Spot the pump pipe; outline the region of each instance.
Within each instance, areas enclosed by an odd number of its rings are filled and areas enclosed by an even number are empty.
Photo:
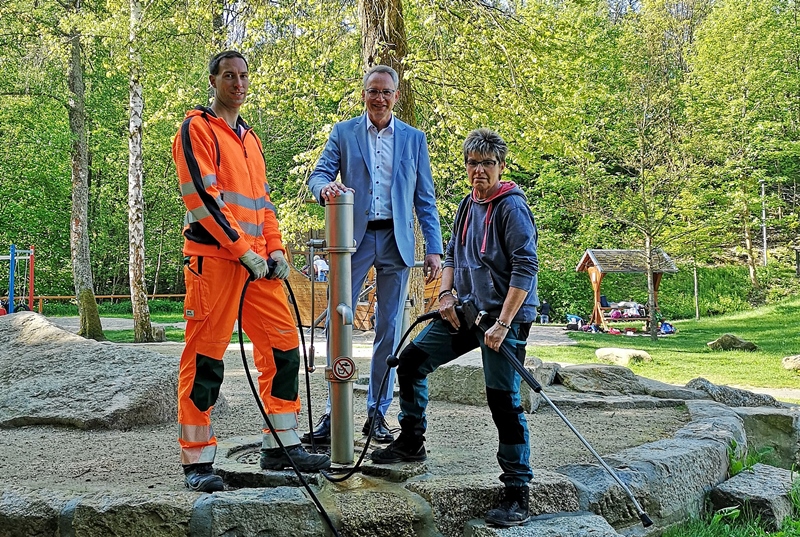
[[[331,402],[331,459],[334,464],[348,465],[354,462],[354,438],[353,385],[358,374],[352,355],[353,315],[351,263],[351,255],[356,251],[353,235],[353,215],[354,193],[347,191],[327,201],[325,206],[326,216],[326,250],[329,256],[330,275],[328,287],[329,293],[327,354],[329,362],[325,370],[325,376],[329,383]]]

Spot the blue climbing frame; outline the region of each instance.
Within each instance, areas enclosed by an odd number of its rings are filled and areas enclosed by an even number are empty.
[[[35,251],[33,245],[27,250],[18,250],[13,243],[10,247],[10,255],[0,255],[0,261],[7,260],[10,262],[9,277],[8,313],[14,313],[14,307],[15,275],[17,262],[21,260],[28,260],[28,275],[29,281],[28,289],[29,293],[28,300],[28,309],[33,310],[34,282],[34,267]]]

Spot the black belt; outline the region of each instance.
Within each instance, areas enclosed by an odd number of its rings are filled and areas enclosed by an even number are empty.
[[[381,220],[376,220],[368,221],[367,230],[376,230],[391,229],[393,226],[393,219],[383,219]]]

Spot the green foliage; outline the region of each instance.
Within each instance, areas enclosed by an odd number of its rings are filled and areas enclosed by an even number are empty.
[[[760,522],[758,518],[749,516],[741,509],[734,507],[728,507],[702,517],[693,519],[678,526],[671,528],[664,533],[662,537],[800,537],[800,521],[796,518],[790,518],[784,521],[782,528],[778,531],[768,531]]]
[[[416,123],[427,133],[445,239],[458,201],[468,192],[460,146],[467,132],[480,125],[497,129],[509,144],[507,178],[519,183],[528,196],[540,230],[540,294],[552,304],[555,318],[569,312],[587,316],[592,306],[588,278],[572,271],[585,248],[643,248],[646,239],[673,255],[682,271],[663,278],[659,296],[662,314],[670,320],[695,317],[691,264],[699,264],[699,314],[721,315],[775,303],[798,292],[792,247],[800,230],[796,181],[800,168],[800,50],[796,3],[766,0],[744,2],[699,0],[676,10],[661,2],[643,1],[636,8],[612,13],[606,0],[466,3],[436,1],[403,3],[408,42],[403,67],[414,94]],[[334,122],[360,114],[361,54],[356,1],[245,2],[223,16],[221,5],[189,1],[179,5],[160,1],[148,2],[136,41],[128,43],[129,2],[84,2],[77,17],[54,3],[13,0],[0,5],[0,62],[5,72],[0,88],[6,97],[0,106],[0,251],[12,243],[37,246],[37,294],[72,294],[69,242],[71,136],[67,119],[65,30],[82,31],[90,155],[90,221],[92,266],[97,294],[125,293],[128,287],[127,172],[129,48],[132,44],[143,61],[146,278],[149,293],[182,293],[182,205],[171,160],[171,143],[186,110],[209,101],[206,62],[219,48],[239,48],[250,58],[251,89],[243,115],[263,139],[269,179],[286,243],[297,245],[309,229],[323,227],[323,209],[307,202],[306,180]],[[744,232],[757,239],[761,204],[758,181],[765,180],[770,265],[756,269],[760,287],[750,282],[746,264],[758,256],[759,243],[747,245]],[[608,299],[646,301],[644,276],[608,275],[602,287]]]
[[[792,475],[793,479],[791,488],[789,492],[789,498],[792,503],[794,515],[800,519],[800,478],[795,477],[795,468],[793,465],[792,471]],[[800,529],[800,526],[797,528]]]
[[[760,448],[755,451],[751,451],[748,447],[743,450],[737,449],[739,446],[735,440],[731,440],[731,444],[728,446],[727,451],[729,461],[728,476],[730,478],[742,472],[751,472],[755,465],[760,463],[769,464],[775,460],[775,449],[769,446]]]
[[[148,301],[148,307],[150,311],[152,320],[160,322],[182,320],[183,308],[183,302],[178,300],[154,299]],[[98,303],[98,310],[102,316],[115,317],[124,317],[132,315],[132,303],[128,300],[103,300]],[[59,301],[44,301],[42,315],[57,317],[78,315],[77,305],[73,302]]]

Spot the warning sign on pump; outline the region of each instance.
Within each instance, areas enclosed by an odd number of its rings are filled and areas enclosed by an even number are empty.
[[[352,378],[355,372],[355,365],[352,359],[348,357],[339,357],[332,363],[332,375],[338,380],[344,381]]]

